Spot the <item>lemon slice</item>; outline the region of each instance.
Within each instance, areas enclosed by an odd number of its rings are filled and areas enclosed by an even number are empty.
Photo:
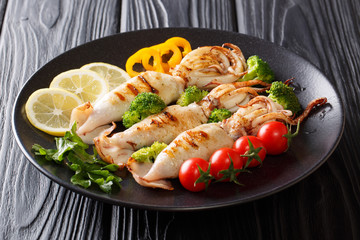
[[[109,91],[113,90],[115,88],[124,82],[130,79],[130,77],[128,73],[122,69],[114,65],[108,64],[109,63],[97,62],[93,62],[95,63],[90,63],[85,65],[80,68],[94,71],[97,73],[106,80],[108,81],[109,87]]]
[[[26,103],[25,108],[26,114],[31,124],[35,127],[49,134],[56,136],[63,136],[65,132],[69,130],[70,120],[72,109],[83,103],[77,95],[62,89],[55,89],[43,88],[45,89],[40,89],[31,94],[29,98]]]
[[[61,73],[54,78],[50,84],[50,88],[60,88],[66,90],[75,94],[84,102],[89,102],[93,103],[99,98],[100,98],[109,91],[108,82],[96,73],[96,72],[88,70],[82,69],[74,69]]]

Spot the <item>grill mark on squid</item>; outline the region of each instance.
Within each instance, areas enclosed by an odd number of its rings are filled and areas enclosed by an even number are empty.
[[[190,137],[184,139],[189,145],[196,149],[200,148],[199,147],[196,143],[196,142],[200,143],[205,139],[209,139],[209,135],[206,132],[202,131],[195,131],[197,132],[192,131],[188,131],[187,134]]]
[[[207,133],[203,131],[199,131],[199,134],[202,138],[209,139],[209,135]]]
[[[125,86],[136,96],[139,94],[139,90],[133,85],[129,83]]]
[[[126,99],[123,95],[118,92],[115,91],[114,93],[121,101],[125,101]]]
[[[126,141],[126,143],[127,143],[132,147],[134,151],[136,150],[136,146],[137,144],[133,142],[129,141]]]
[[[149,87],[152,93],[158,94],[160,92],[152,86],[144,77],[145,76],[139,75],[139,77],[142,81],[144,83]]]
[[[183,142],[186,141],[186,137],[181,138],[183,139],[177,139],[173,141],[174,146],[165,149],[164,152],[166,154],[171,158],[175,158],[175,155],[174,155],[179,149],[179,147],[184,148],[182,149],[187,150],[189,149],[187,145]]]
[[[154,119],[152,119],[150,125],[155,124],[159,127],[160,127],[161,123],[158,121]]]
[[[188,133],[187,131],[187,135],[191,138],[190,139],[186,137],[184,139],[185,143],[186,142],[192,147],[196,149],[200,148],[199,147],[194,141],[192,135],[194,135],[193,132],[189,131]]]
[[[176,149],[177,148],[172,148],[169,150],[170,149],[165,149],[164,152],[165,153],[171,158],[174,158],[175,156],[173,152],[171,151]]]
[[[173,122],[175,122],[179,120],[173,115],[166,111],[165,110],[162,114],[157,117],[157,119],[151,119],[150,125],[155,124],[158,126],[156,127],[162,127],[162,125],[168,124],[172,121]]]
[[[175,122],[176,120],[177,122],[177,118],[173,115],[172,116],[169,112],[165,111],[162,113],[170,120]]]

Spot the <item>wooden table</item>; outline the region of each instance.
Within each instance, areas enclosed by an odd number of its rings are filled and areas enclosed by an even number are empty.
[[[359,142],[360,126],[358,93],[360,86],[360,2],[356,0],[307,0],[303,1],[293,0],[181,0],[137,0],[71,1],[49,0],[45,1],[27,0],[0,0],[0,77],[1,81],[0,110],[1,121],[0,152],[0,239],[195,239],[360,239],[360,153]],[[344,103],[346,124],[342,140],[327,162],[307,178],[293,186],[274,195],[249,203],[216,210],[182,213],[147,211],[105,204],[74,193],[49,180],[27,161],[15,142],[11,128],[11,110],[17,94],[29,77],[40,67],[61,53],[89,41],[120,32],[142,29],[180,26],[219,29],[240,32],[268,40],[284,47],[305,58],[322,70],[340,94]]]

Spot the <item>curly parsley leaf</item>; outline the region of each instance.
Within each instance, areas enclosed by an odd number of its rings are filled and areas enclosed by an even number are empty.
[[[71,178],[71,182],[82,187],[87,188],[94,184],[98,185],[101,190],[107,193],[111,193],[113,184],[121,188],[120,182],[123,180],[118,176],[114,174],[118,169],[118,165],[114,164],[109,164],[98,158],[95,147],[93,150],[94,154],[89,154],[86,150],[90,147],[82,141],[80,137],[76,133],[76,124],[74,124],[71,129],[65,133],[64,137],[55,137],[56,149],[46,149],[38,144],[34,144],[32,147],[34,154],[38,157],[44,158],[48,161],[54,161],[59,164],[65,162],[68,167],[76,173]]]

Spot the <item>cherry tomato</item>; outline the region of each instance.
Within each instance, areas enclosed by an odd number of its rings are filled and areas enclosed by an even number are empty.
[[[211,177],[205,179],[207,180],[203,182],[196,183],[197,179],[201,176],[201,174],[198,168],[198,166],[206,173],[209,167],[209,162],[201,158],[191,158],[187,160],[181,165],[179,172],[179,178],[180,182],[184,188],[190,191],[194,192],[198,192],[203,190],[207,187],[206,185],[206,181],[208,185],[209,184],[211,180],[210,181]]]
[[[233,149],[241,155],[248,155],[252,157],[248,158],[250,157],[241,157],[244,162],[246,162],[243,164],[247,167],[255,167],[261,164],[265,158],[266,154],[266,149],[264,145],[260,139],[254,136],[243,136],[236,140],[233,146]],[[252,146],[252,148],[249,144],[249,140],[251,142]],[[250,163],[246,163],[249,161],[247,160],[251,160]]]
[[[261,139],[266,149],[268,154],[273,155],[277,155],[282,153],[286,151],[288,147],[288,138],[283,135],[289,134],[288,133],[288,128],[282,123],[277,121],[274,121],[266,123],[258,130],[257,137]]]
[[[230,148],[220,148],[213,153],[209,160],[211,168],[210,172],[212,176],[214,176],[216,180],[225,181],[232,181],[236,183],[237,183],[236,177],[240,172],[243,167],[244,163],[239,154],[232,149]],[[232,167],[231,165],[232,162]]]

